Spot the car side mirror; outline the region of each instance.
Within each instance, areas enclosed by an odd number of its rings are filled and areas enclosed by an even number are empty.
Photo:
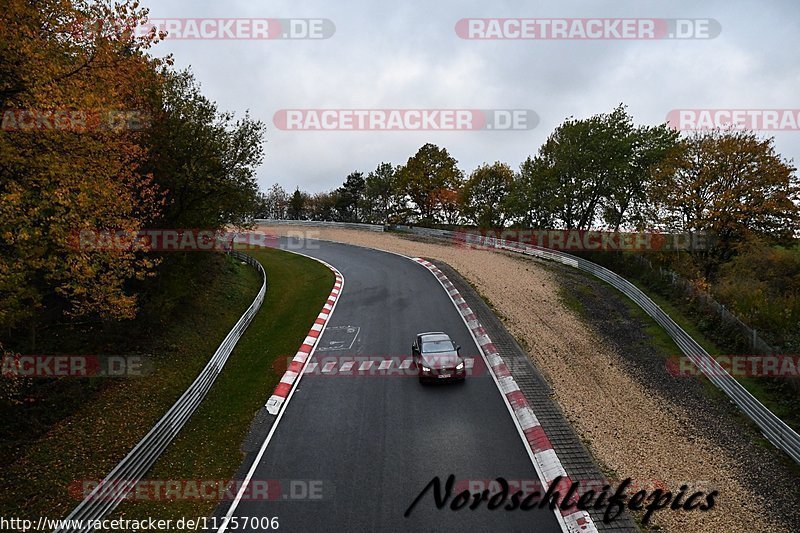
[[[457,352],[460,351],[461,347],[460,345],[456,345],[455,347]]]

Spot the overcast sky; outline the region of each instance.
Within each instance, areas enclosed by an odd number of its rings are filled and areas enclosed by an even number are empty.
[[[312,192],[334,189],[352,170],[370,171],[383,161],[402,164],[424,143],[431,142],[448,149],[467,173],[483,162],[505,161],[515,168],[536,151],[553,129],[569,116],[584,117],[612,110],[619,102],[627,105],[637,124],[663,123],[669,110],[691,108],[772,109],[799,108],[800,64],[797,22],[800,18],[798,2],[674,1],[543,1],[493,2],[421,0],[394,2],[269,1],[144,0],[152,18],[316,18],[333,20],[336,28],[333,37],[323,40],[167,40],[152,48],[155,55],[173,54],[177,68],[191,66],[206,96],[218,103],[220,109],[242,114],[247,110],[267,125],[265,162],[257,172],[262,190],[276,181],[289,191],[297,187]],[[534,129],[522,131],[356,131],[282,131],[272,124],[276,110],[333,108],[384,109],[404,108],[533,109],[541,120]],[[721,23],[720,36],[704,40],[464,40],[455,33],[457,20],[476,17],[539,18],[711,18]],[[777,148],[786,158],[800,160],[800,131],[767,133],[775,136]]]

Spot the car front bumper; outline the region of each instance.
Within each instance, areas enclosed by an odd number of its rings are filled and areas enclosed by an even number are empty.
[[[426,370],[420,367],[419,376],[421,380],[432,381],[446,381],[463,380],[466,376],[466,369],[462,367],[460,370],[450,367],[452,368],[440,368],[442,369],[433,368],[429,370]]]

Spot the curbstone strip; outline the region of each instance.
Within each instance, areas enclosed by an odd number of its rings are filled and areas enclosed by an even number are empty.
[[[570,479],[593,486],[602,480],[606,484],[611,484],[566,418],[562,410],[553,398],[554,392],[548,382],[539,372],[529,356],[503,324],[487,303],[458,272],[443,261],[431,260],[449,279],[466,300],[497,348],[539,423],[535,434],[528,430],[525,440],[543,430],[549,439]],[[602,533],[638,533],[640,529],[627,510],[611,522],[604,523],[604,510],[591,508],[589,512],[598,531]],[[526,429],[520,424],[523,434]]]
[[[334,285],[327,300],[303,342],[265,406],[269,414],[274,415],[278,414],[294,386],[298,383],[322,332],[327,324],[344,285],[344,278],[336,268],[326,262],[316,259],[325,265],[335,274],[336,278]]]
[[[420,258],[412,258],[435,275],[451,298],[470,329],[482,353],[504,399],[515,418],[516,423],[522,431],[532,456],[535,468],[545,486],[549,487],[553,480],[561,476],[558,488],[565,492],[572,483],[561,463],[550,441],[495,346],[491,341],[469,306],[449,279],[435,264]],[[592,519],[587,512],[574,509],[562,510],[559,507],[557,515],[564,531],[568,533],[596,533],[597,529]]]

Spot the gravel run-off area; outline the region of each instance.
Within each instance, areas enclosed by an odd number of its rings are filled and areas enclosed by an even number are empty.
[[[652,517],[650,525],[663,531],[793,531],[800,527],[800,475],[769,444],[765,445],[751,425],[724,399],[712,397],[699,379],[669,376],[663,358],[648,343],[642,319],[632,317],[617,292],[601,283],[552,264],[506,252],[470,249],[443,241],[413,239],[391,233],[312,227],[272,226],[270,232],[305,236],[395,252],[411,257],[423,257],[446,262],[468,280],[490,304],[512,334],[526,347],[533,362],[551,384],[558,403],[605,473],[615,480],[631,477],[637,485],[667,487],[675,491],[684,483],[703,491],[719,490],[717,504],[710,512],[661,510]],[[564,290],[583,305],[585,318],[563,303]]]

